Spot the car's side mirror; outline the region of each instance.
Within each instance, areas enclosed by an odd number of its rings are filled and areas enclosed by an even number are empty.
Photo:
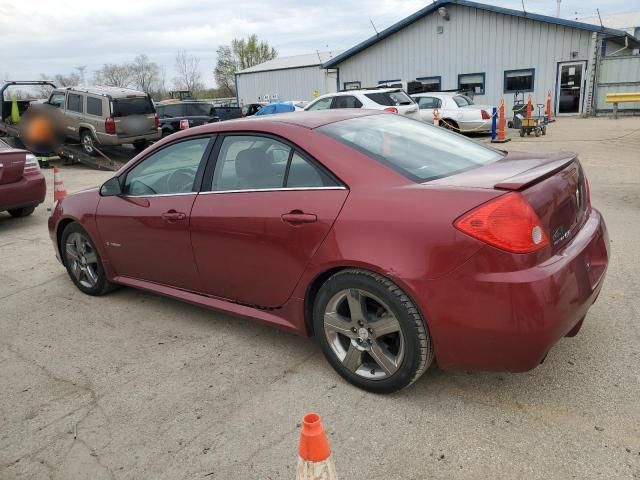
[[[108,196],[118,196],[122,194],[122,187],[120,181],[118,177],[112,177],[104,183],[101,187],[99,192],[101,196],[107,197]]]

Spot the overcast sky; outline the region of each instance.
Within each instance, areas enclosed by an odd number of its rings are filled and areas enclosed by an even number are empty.
[[[76,66],[86,65],[87,79],[104,63],[129,61],[138,54],[145,53],[154,61],[165,67],[169,86],[174,75],[173,66],[176,53],[183,48],[201,59],[203,79],[208,86],[214,86],[212,71],[215,64],[217,46],[229,43],[234,37],[245,37],[254,33],[274,46],[282,56],[325,50],[334,51],[348,48],[374,34],[370,19],[380,31],[431,2],[427,0],[313,0],[182,0],[165,2],[156,0],[0,0],[0,78],[29,79],[36,78],[42,73],[52,76],[58,73],[69,74]],[[561,15],[569,19],[594,15],[597,6],[602,15],[630,11],[635,0],[563,0]],[[528,11],[555,15],[556,0],[524,0]],[[498,0],[485,2],[521,10],[521,0]]]

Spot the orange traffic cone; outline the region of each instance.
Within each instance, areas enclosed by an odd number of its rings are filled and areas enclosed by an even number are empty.
[[[505,125],[505,106],[504,99],[502,99],[498,109],[498,122],[497,135],[496,139],[492,140],[492,143],[505,143],[511,140],[510,138],[506,138]]]
[[[336,470],[332,459],[328,441],[319,415],[315,413],[309,413],[304,416],[300,438],[299,451],[299,460],[296,475],[296,480],[337,480]]]
[[[552,95],[551,94],[551,90],[549,90],[547,96],[546,106],[546,110],[547,122],[549,123],[554,121],[553,116],[551,104],[551,99]]]
[[[67,193],[62,180],[61,175],[60,168],[54,165],[54,203],[66,197]]]

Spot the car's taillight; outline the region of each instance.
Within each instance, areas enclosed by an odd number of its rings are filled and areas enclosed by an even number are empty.
[[[526,200],[518,192],[512,192],[490,201],[466,213],[454,222],[454,226],[461,231],[488,244],[513,253],[532,253],[549,245],[548,237],[538,216]]]
[[[384,111],[397,114],[398,113],[398,109],[395,107],[386,107],[384,110]]]
[[[588,213],[591,209],[591,202],[590,187],[589,182],[587,177],[586,176],[584,177],[585,181],[586,198],[587,202],[587,211]]]
[[[26,154],[25,162],[23,170],[23,175],[28,175],[35,174],[40,172],[40,166],[36,156],[32,154]]]
[[[116,132],[115,122],[113,118],[109,117],[105,119],[105,123],[104,125],[105,129],[105,133],[110,134],[115,134]]]
[[[484,110],[481,110],[481,115],[483,120],[489,120],[491,118],[488,112]]]
[[[159,115],[156,113],[154,117],[155,121],[155,128],[159,128],[160,126],[160,122]]]

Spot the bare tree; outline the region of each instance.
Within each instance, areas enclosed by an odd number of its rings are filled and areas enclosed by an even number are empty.
[[[132,82],[133,85],[140,90],[150,94],[156,87],[160,74],[159,66],[154,62],[150,61],[147,55],[143,54],[137,56],[131,64]]]
[[[107,86],[126,88],[131,86],[133,78],[132,65],[128,63],[119,64],[107,63],[102,66],[95,74],[94,80],[96,84]]]
[[[193,55],[189,55],[184,49],[176,55],[175,64],[175,70],[177,74],[174,80],[175,88],[188,90],[193,98],[197,98],[200,92],[204,89],[204,85],[201,79],[202,77],[200,66],[200,59]]]

